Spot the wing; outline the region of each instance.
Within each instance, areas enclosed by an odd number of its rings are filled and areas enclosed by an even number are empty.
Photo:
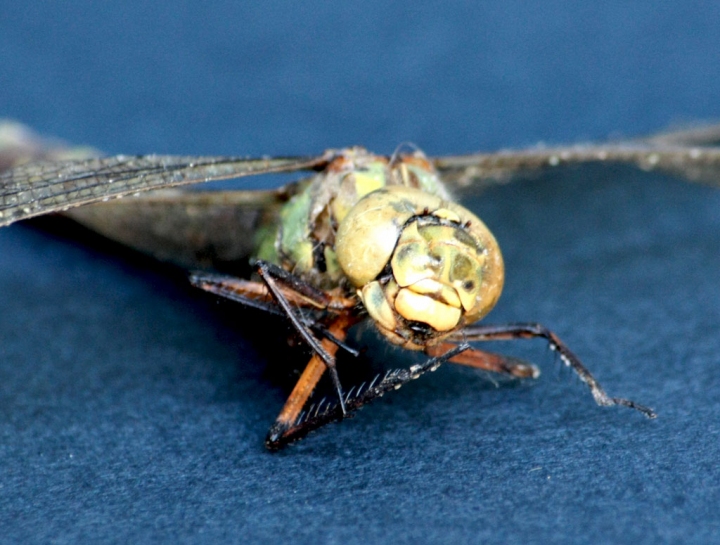
[[[505,182],[521,173],[583,163],[622,163],[634,165],[644,170],[655,170],[672,174],[694,181],[720,186],[720,147],[712,145],[720,141],[720,124],[698,128],[661,133],[646,138],[619,142],[615,144],[588,144],[554,147],[541,147],[524,150],[442,157],[433,160],[434,164],[449,187],[456,189],[476,189]]]
[[[215,269],[235,272],[256,249],[255,234],[259,229],[268,228],[277,222],[280,209],[300,186],[294,183],[276,189],[247,191],[196,191],[180,188],[160,190],[147,193],[140,198],[127,198],[73,209],[63,214],[110,239],[140,251],[162,261],[170,262],[187,269]]]
[[[66,210],[70,208],[108,200],[151,190],[218,180],[229,179],[261,174],[310,170],[321,170],[331,159],[333,152],[327,152],[323,155],[312,157],[269,158],[256,159],[225,157],[161,156],[119,156],[63,162],[38,162],[25,164],[0,174],[0,227],[30,217]]]

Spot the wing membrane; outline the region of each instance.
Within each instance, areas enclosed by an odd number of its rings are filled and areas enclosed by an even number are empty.
[[[621,163],[634,165],[644,170],[655,170],[672,174],[694,181],[720,186],[720,130],[720,124],[657,133],[645,138],[623,141],[613,144],[588,144],[554,147],[540,147],[523,150],[512,150],[435,158],[434,163],[448,185],[457,189],[470,188],[474,189],[505,182],[519,174],[566,165],[589,163]]]
[[[146,193],[140,198],[117,199],[109,202],[75,208],[63,214],[108,238],[164,261],[171,262],[187,269],[212,269],[234,271],[256,249],[255,234],[261,228],[274,225],[278,218],[280,208],[294,193],[297,183],[272,190],[217,191],[196,191],[180,188],[166,189]]]
[[[43,162],[29,163],[0,174],[0,226],[34,216],[61,211],[74,207],[155,189],[262,174],[322,169],[329,161],[332,151],[323,155],[312,157],[270,158],[256,159],[225,157],[163,156],[118,156],[66,162]]]
[[[527,150],[523,151],[504,151],[493,153],[438,158],[433,161],[447,184],[457,189],[473,188],[502,183],[523,172],[552,168],[564,165],[598,162],[603,163],[620,163],[633,164],[644,170],[654,170],[673,174],[694,181],[720,186],[720,147],[697,147],[631,144],[625,145],[590,145]]]

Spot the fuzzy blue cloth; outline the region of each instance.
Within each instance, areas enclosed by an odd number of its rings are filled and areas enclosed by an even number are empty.
[[[720,541],[720,334],[720,191],[625,167],[595,166],[560,170],[487,191],[468,203],[494,231],[505,253],[508,279],[503,297],[487,322],[538,321],[557,331],[610,392],[656,408],[654,422],[628,409],[596,407],[585,387],[537,340],[489,346],[537,363],[544,372],[536,382],[492,382],[492,378],[451,364],[275,455],[264,451],[263,436],[280,409],[294,377],[265,344],[265,328],[284,330],[283,322],[258,323],[258,314],[218,304],[188,286],[182,273],[98,242],[67,238],[47,228],[19,225],[0,230],[0,542],[5,543],[707,543]],[[720,118],[720,31],[717,5],[689,2],[563,2],[401,3],[173,2],[12,2],[0,1],[0,116],[16,118],[42,132],[116,153],[299,155],[356,144],[387,154],[408,140],[434,155],[651,133],[675,122]],[[391,368],[408,361],[381,344],[373,347],[372,361]]]

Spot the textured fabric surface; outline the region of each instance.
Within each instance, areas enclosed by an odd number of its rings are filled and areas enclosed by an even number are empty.
[[[182,273],[123,252],[32,226],[18,225],[0,230],[0,543],[150,542],[439,543],[706,543],[720,540],[720,424],[720,191],[630,169],[597,166],[556,172],[491,190],[469,204],[494,231],[504,250],[508,274],[504,296],[488,322],[539,321],[552,328],[577,352],[611,394],[633,398],[658,410],[655,422],[627,410],[597,408],[584,387],[537,341],[492,346],[538,363],[544,374],[535,383],[500,383],[467,369],[448,366],[278,454],[266,453],[261,440],[284,400],[292,377],[277,368],[257,329],[258,316],[220,306],[187,286]],[[116,153],[292,155],[356,144],[387,154],[407,140],[434,154],[646,134],[676,122],[720,118],[720,37],[717,5],[691,2],[519,2],[452,3],[320,2],[304,7],[284,2],[58,3],[0,1],[0,116],[16,118],[42,132]],[[404,356],[380,344],[373,360],[395,367]]]

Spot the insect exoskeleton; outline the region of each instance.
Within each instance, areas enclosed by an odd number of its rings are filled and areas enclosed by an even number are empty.
[[[501,252],[493,235],[478,217],[458,204],[410,187],[390,186],[367,195],[357,203],[339,225],[336,240],[337,260],[379,329],[390,341],[406,348],[420,350],[438,343],[453,332],[484,317],[498,301],[504,283],[504,267]]]

